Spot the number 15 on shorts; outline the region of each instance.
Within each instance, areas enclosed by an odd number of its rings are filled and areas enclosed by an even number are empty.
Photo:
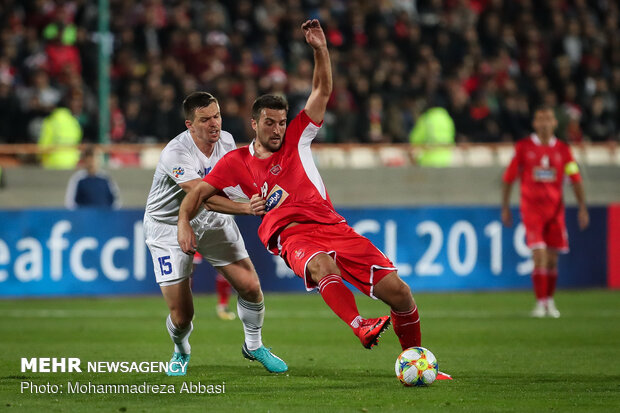
[[[170,261],[170,256],[163,256],[158,258],[158,263],[159,261],[161,275],[167,275],[171,273],[172,271],[172,265]]]

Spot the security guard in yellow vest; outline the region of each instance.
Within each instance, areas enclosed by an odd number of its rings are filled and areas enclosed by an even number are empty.
[[[43,121],[38,145],[42,155],[40,160],[44,168],[51,169],[74,169],[80,158],[80,152],[77,147],[80,143],[82,139],[82,129],[78,121],[67,107],[58,107],[51,112]]]
[[[417,161],[419,165],[427,167],[446,167],[451,165],[452,159],[452,148],[449,146],[454,144],[455,134],[455,127],[452,119],[446,109],[439,107],[431,107],[422,114],[417,120],[409,136],[411,144],[416,145],[428,145],[441,144],[443,147],[431,148],[426,148],[420,151],[417,157]]]

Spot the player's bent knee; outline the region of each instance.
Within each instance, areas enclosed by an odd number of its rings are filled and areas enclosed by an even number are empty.
[[[394,273],[394,276],[390,275],[386,277],[377,284],[375,288],[375,296],[383,301],[396,311],[406,311],[412,309],[415,304],[414,303],[410,287]]]
[[[340,271],[336,264],[334,260],[329,254],[321,253],[312,258],[307,264],[306,268],[312,280],[317,283],[324,277],[330,274],[335,274],[340,275]]]
[[[192,321],[194,315],[193,310],[189,311],[188,310],[182,311],[172,309],[170,313],[171,315],[171,319],[174,325],[179,328],[184,328],[190,325]]]
[[[245,300],[252,302],[260,302],[262,299],[262,292],[260,284],[258,277],[252,277],[244,280],[236,286],[237,293]]]
[[[399,278],[398,281],[393,284],[388,292],[392,296],[394,300],[400,302],[404,302],[412,300],[412,296],[410,288],[406,283]]]

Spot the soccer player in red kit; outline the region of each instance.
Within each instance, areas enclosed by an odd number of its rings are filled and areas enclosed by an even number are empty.
[[[195,250],[195,238],[188,220],[205,200],[224,188],[231,187],[239,189],[245,194],[256,214],[263,217],[258,231],[259,237],[269,251],[280,255],[299,277],[303,279],[308,290],[317,288],[325,302],[352,330],[364,347],[369,348],[376,344],[380,334],[389,326],[390,316],[368,319],[360,317],[353,294],[342,281],[347,280],[366,295],[383,301],[390,306],[392,325],[403,349],[421,344],[420,324],[417,308],[408,285],[398,277],[394,264],[367,239],[356,233],[335,210],[312,158],[310,146],[321,126],[332,87],[331,65],[324,33],[318,21],[313,19],[301,25],[307,42],[313,48],[315,65],[311,93],[303,110],[287,125],[288,104],[280,96],[266,95],[257,98],[252,109],[252,126],[256,133],[254,141],[247,146],[228,153],[194,190],[187,195],[181,207],[178,223],[178,237],[181,248],[191,255]]]
[[[547,107],[541,107],[535,111],[532,125],[535,133],[516,143],[514,156],[503,176],[502,201],[502,220],[505,226],[512,226],[512,218],[509,206],[510,193],[515,179],[520,178],[521,201],[520,209],[526,232],[526,243],[532,251],[534,266],[532,274],[533,286],[537,301],[531,316],[540,317],[549,316],[557,319],[560,314],[555,305],[553,297],[558,275],[558,253],[568,253],[568,239],[565,223],[565,215],[562,186],[566,175],[570,178],[579,207],[578,212],[578,222],[581,229],[585,229],[589,223],[589,216],[585,202],[585,194],[579,169],[570,151],[569,146],[554,136],[557,123],[553,110]]]

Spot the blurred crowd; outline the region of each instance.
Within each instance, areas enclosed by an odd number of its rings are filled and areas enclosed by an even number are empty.
[[[181,106],[184,97],[193,90],[207,90],[219,98],[225,126],[240,142],[251,140],[249,117],[252,102],[261,93],[279,93],[287,96],[293,115],[301,110],[312,86],[312,49],[306,45],[299,25],[307,18],[319,18],[327,35],[334,71],[334,89],[320,140],[327,142],[407,142],[413,126],[427,108],[444,107],[454,122],[457,141],[485,142],[514,141],[529,133],[532,110],[542,104],[553,106],[559,121],[558,136],[571,142],[618,140],[620,95],[620,48],[619,9],[617,0],[254,0],[109,0],[112,38],[110,116],[110,141],[115,142],[166,142],[184,129]],[[44,117],[60,106],[70,109],[81,125],[85,141],[97,141],[98,124],[98,2],[87,0],[4,0],[0,2],[0,143],[37,142]]]

